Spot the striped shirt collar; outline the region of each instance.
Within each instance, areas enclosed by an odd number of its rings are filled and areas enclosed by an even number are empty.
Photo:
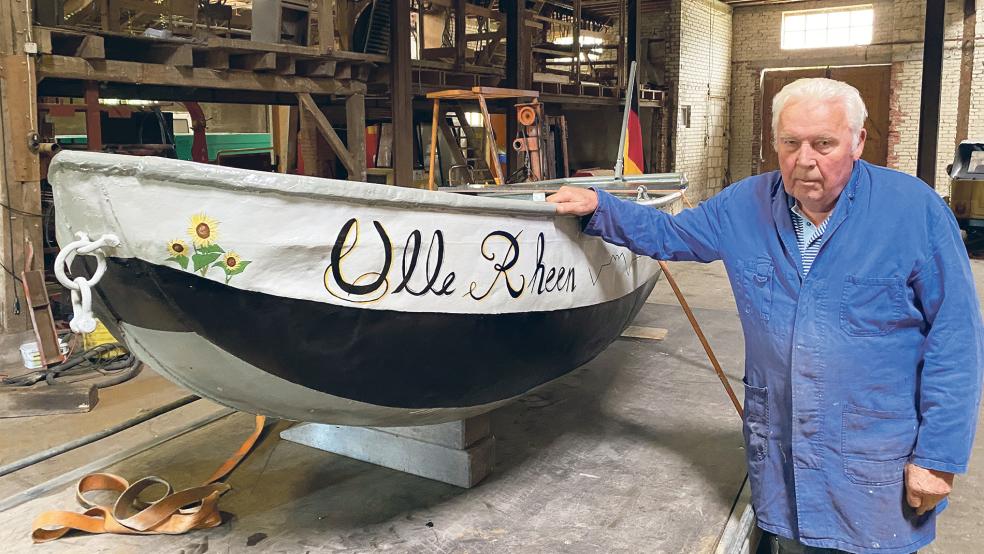
[[[830,219],[830,214],[819,225],[815,225],[802,211],[795,198],[783,192],[786,196],[797,241],[802,261],[802,276],[806,277],[818,252],[824,232]]]

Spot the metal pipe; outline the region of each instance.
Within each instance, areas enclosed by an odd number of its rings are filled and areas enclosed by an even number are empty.
[[[632,61],[630,68],[629,82],[627,82],[622,124],[615,167],[614,169],[616,178],[622,178],[624,166],[624,151],[627,138],[627,127],[629,114],[632,104],[631,98],[634,91],[636,68],[636,62]]]
[[[686,189],[688,182],[684,174],[680,173],[661,173],[657,174],[622,175],[621,177],[607,176],[572,177],[562,178],[526,183],[527,186],[534,186],[546,188],[565,185],[583,187],[597,186],[602,187],[616,187],[620,185],[632,186],[645,185],[659,185],[673,188]]]
[[[38,146],[38,152],[42,154],[53,155],[59,152],[62,148],[60,144],[56,142],[51,143],[40,143]]]

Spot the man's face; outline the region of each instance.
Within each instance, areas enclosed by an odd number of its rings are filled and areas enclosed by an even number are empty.
[[[781,113],[778,121],[776,146],[782,178],[786,192],[798,200],[804,208],[821,211],[830,211],[849,180],[853,169],[853,163],[861,157],[866,133],[862,128],[857,146],[852,150],[852,137],[843,105],[839,100],[790,100]]]

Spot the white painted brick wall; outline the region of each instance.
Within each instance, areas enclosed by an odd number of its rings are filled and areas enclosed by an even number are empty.
[[[676,85],[675,90],[676,130],[673,153],[675,170],[686,174],[690,182],[690,198],[695,201],[706,198],[722,189],[728,157],[727,129],[729,125],[728,98],[731,88],[732,9],[718,0],[676,0],[674,4],[673,21],[677,43],[671,47],[671,60],[679,60],[672,72]],[[682,108],[690,106],[690,127],[685,127],[682,115]]]

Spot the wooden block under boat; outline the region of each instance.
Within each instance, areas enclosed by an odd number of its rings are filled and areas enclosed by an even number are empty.
[[[10,387],[0,388],[0,418],[22,417],[66,413],[85,413],[91,411],[98,402],[98,390],[94,385],[81,383],[55,385],[51,386],[43,383],[30,387]]]

